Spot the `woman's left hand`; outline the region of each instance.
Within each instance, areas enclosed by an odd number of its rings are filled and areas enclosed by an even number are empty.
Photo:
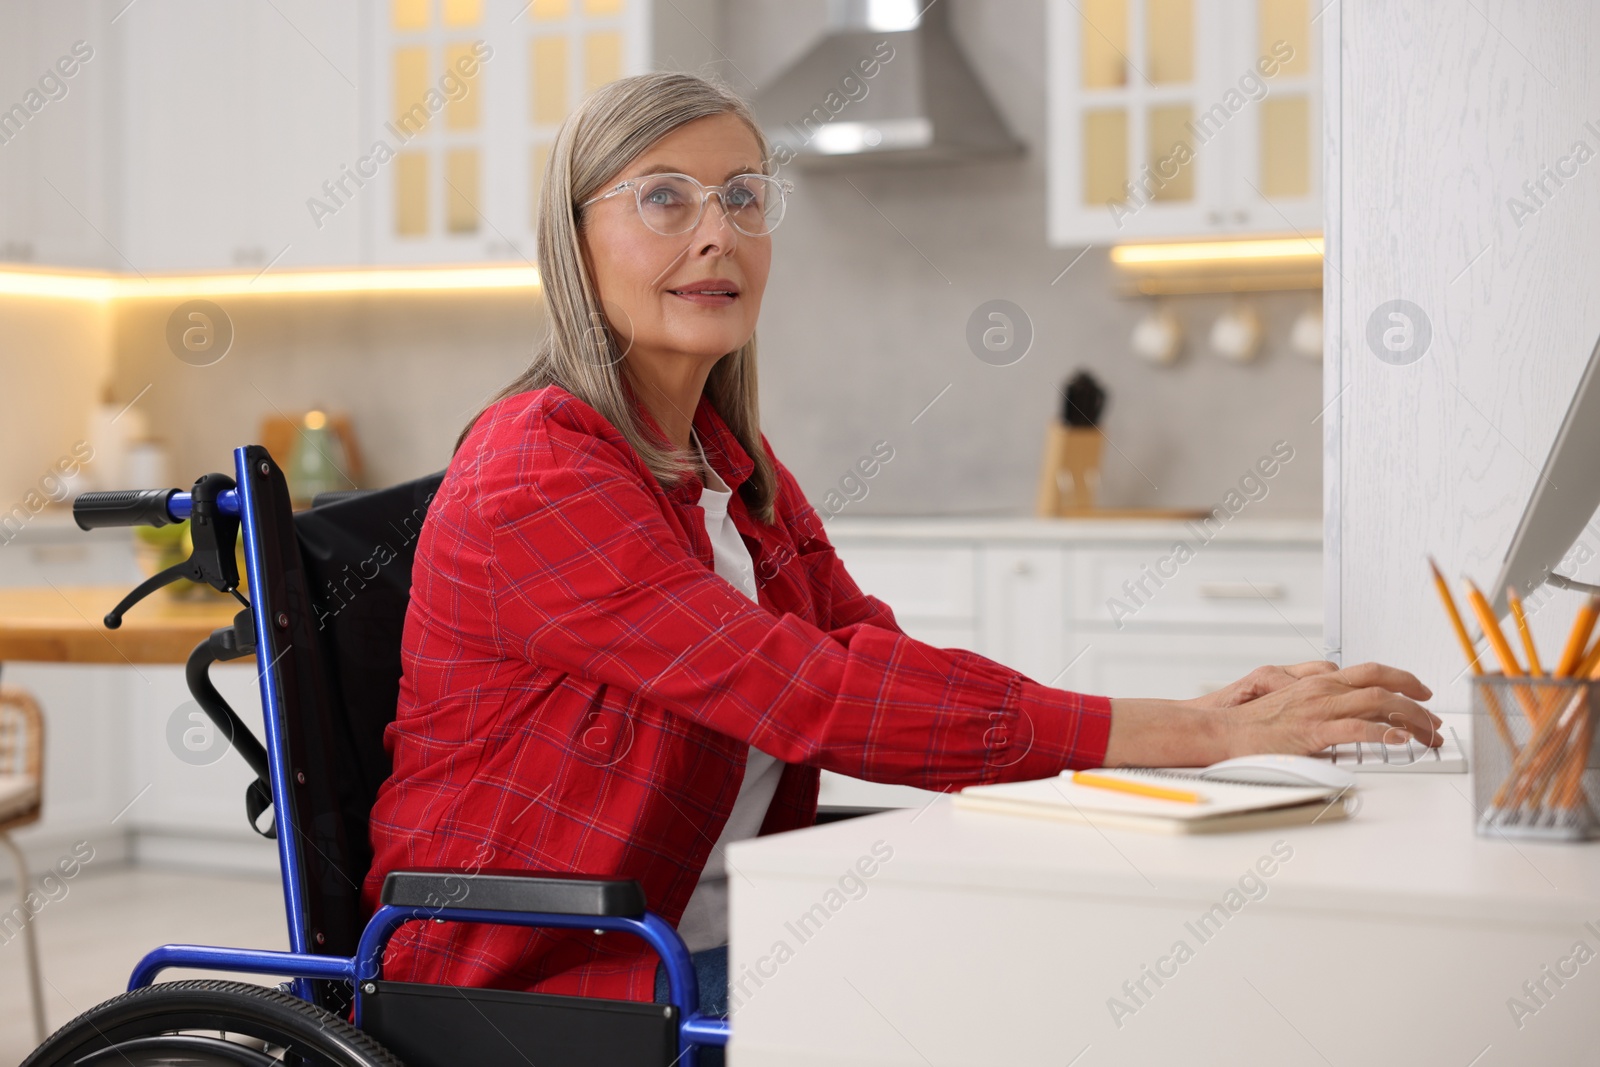
[[[1286,666],[1264,666],[1257,668],[1243,678],[1223,688],[1191,701],[1196,706],[1219,710],[1245,703],[1271,693],[1299,679],[1340,669],[1336,663],[1326,660],[1314,660]]]

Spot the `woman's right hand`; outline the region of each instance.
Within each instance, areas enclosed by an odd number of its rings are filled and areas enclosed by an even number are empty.
[[[1399,743],[1408,735],[1432,747],[1442,743],[1441,720],[1415,701],[1432,698],[1432,692],[1411,673],[1377,663],[1362,664],[1310,674],[1245,702],[1218,709],[1199,701],[1112,699],[1112,727],[1104,761],[1107,766],[1202,766],[1232,757],[1265,753],[1310,754],[1336,744],[1365,741]]]
[[[1308,754],[1341,743],[1366,742],[1402,743],[1408,735],[1433,748],[1442,743],[1441,719],[1415,701],[1432,698],[1432,691],[1409,672],[1372,662],[1303,677],[1260,697],[1217,712],[1229,720],[1224,734],[1229,756],[1268,753]]]

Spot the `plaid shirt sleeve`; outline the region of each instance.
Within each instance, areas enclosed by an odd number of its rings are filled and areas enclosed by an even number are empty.
[[[786,762],[809,764],[856,777],[940,789],[973,783],[1052,776],[1067,767],[1099,765],[1111,726],[1109,699],[1051,689],[972,652],[932,647],[900,633],[887,606],[861,593],[834,556],[829,571],[833,608],[815,623],[753,603],[687,553],[634,464],[618,450],[589,437],[582,446],[563,450],[560,461],[525,465],[515,482],[478,499],[489,550],[482,561],[496,637],[504,653],[630,691],[716,731],[746,741]]]

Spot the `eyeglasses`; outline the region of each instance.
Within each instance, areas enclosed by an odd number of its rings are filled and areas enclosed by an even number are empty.
[[[773,232],[784,215],[787,194],[794,189],[793,181],[752,173],[736,175],[721,186],[706,187],[691,176],[679,173],[666,173],[625,180],[605,193],[579,204],[582,208],[630,190],[634,193],[639,217],[649,229],[661,235],[676,235],[691,231],[698,225],[707,199],[714,194],[718,196],[726,218],[740,232],[750,236],[762,236]]]

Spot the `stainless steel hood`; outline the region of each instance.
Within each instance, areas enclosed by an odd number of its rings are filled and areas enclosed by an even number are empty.
[[[1011,135],[948,31],[950,0],[831,0],[828,32],[806,53],[756,96],[752,104],[769,138],[777,164],[840,165],[931,163],[1019,155],[1024,146]]]

